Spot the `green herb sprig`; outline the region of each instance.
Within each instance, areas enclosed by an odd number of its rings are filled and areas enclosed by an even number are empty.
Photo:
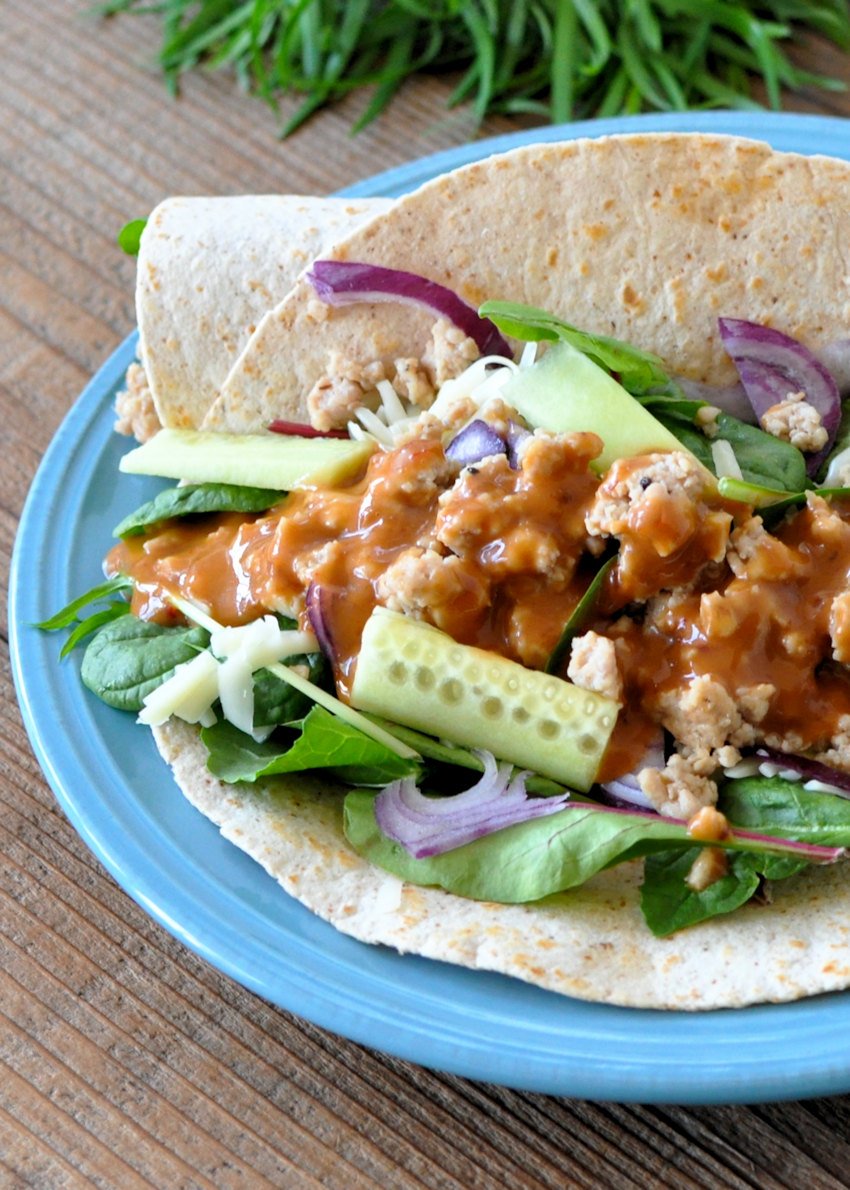
[[[359,131],[383,112],[404,80],[419,71],[458,73],[461,78],[448,99],[449,108],[468,100],[478,121],[488,114],[527,114],[554,122],[643,111],[723,107],[751,109],[763,106],[753,96],[755,84],[760,79],[770,107],[780,108],[783,89],[845,90],[844,82],[795,67],[784,46],[803,29],[819,34],[846,50],[850,47],[850,8],[846,0],[773,0],[769,3],[696,0],[242,0],[110,0],[96,9],[104,16],[123,12],[156,13],[162,17],[163,40],[157,61],[174,93],[181,74],[198,66],[233,70],[242,86],[277,109],[278,98],[297,93],[305,98],[279,131],[286,137],[323,106],[365,86],[373,92],[352,130]]]

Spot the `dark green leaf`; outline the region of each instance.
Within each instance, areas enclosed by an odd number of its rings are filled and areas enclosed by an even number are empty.
[[[258,727],[289,723],[307,714],[311,705],[310,699],[265,668],[254,673],[254,724]],[[328,667],[324,657],[320,652],[286,659],[287,666],[303,665],[308,668],[307,678],[315,684],[322,685],[326,676]]]
[[[504,334],[526,341],[565,341],[610,373],[617,373],[622,384],[632,393],[642,393],[654,387],[667,385],[669,381],[661,360],[656,356],[617,339],[582,331],[542,309],[509,302],[487,301],[479,308],[479,315],[492,321]]]
[[[564,662],[570,650],[573,639],[582,632],[595,616],[599,601],[607,578],[617,561],[616,555],[604,562],[597,572],[587,589],[566,623],[560,638],[546,665],[546,673],[557,674],[562,672]]]
[[[122,575],[118,575],[96,586],[72,601],[51,617],[33,626],[43,630],[52,631],[68,627],[78,619],[77,613],[90,604],[105,599],[116,593],[133,591],[133,584],[130,579]]]
[[[94,613],[78,623],[66,640],[60,652],[60,660],[66,656],[85,639],[107,623],[122,616],[130,615],[130,604],[125,601],[113,601],[105,608]]]
[[[665,936],[698,923],[733,911],[751,899],[761,883],[761,878],[780,879],[793,875],[807,866],[806,862],[790,857],[776,857],[742,852],[728,854],[728,873],[701,891],[692,890],[685,880],[702,848],[692,848],[662,852],[646,857],[640,897],[642,912],[649,928],[657,936]]]
[[[403,759],[319,706],[314,706],[302,722],[289,725],[300,730],[296,737],[284,744],[274,738],[260,744],[224,720],[202,731],[202,739],[208,750],[208,769],[222,780],[231,783],[242,781],[252,782],[261,777],[310,770],[330,770],[334,776],[350,783],[384,785],[397,778],[418,773],[418,762]]]
[[[144,697],[172,675],[176,666],[190,660],[209,644],[209,635],[204,629],[194,626],[169,628],[129,615],[113,620],[98,631],[87,647],[81,669],[82,682],[107,704],[121,710],[138,712],[142,708]]]
[[[733,826],[760,833],[828,846],[850,847],[850,800],[834,795],[805,790],[801,782],[789,781],[779,777],[752,777],[728,781],[722,787],[719,805]]]
[[[729,414],[723,413],[716,419],[717,437],[725,439],[731,444],[744,478],[748,482],[796,493],[805,488],[807,481],[805,458],[797,448],[755,427],[740,421]]]
[[[145,533],[148,528],[170,518],[225,512],[255,513],[265,511],[282,500],[287,493],[280,491],[226,484],[209,483],[164,489],[154,498],[123,519],[113,532],[115,536],[124,538]]]

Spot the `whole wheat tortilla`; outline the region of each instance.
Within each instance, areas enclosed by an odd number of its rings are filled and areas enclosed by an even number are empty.
[[[218,394],[222,383],[262,316],[285,296],[304,267],[328,246],[392,204],[384,199],[356,200],[306,198],[290,196],[244,196],[236,197],[170,197],[154,209],[142,234],[137,271],[136,306],[140,337],[140,356],[161,423],[173,427],[197,427]]]
[[[355,939],[468,967],[503,973],[575,998],[639,1008],[701,1010],[789,1000],[850,986],[850,886],[844,865],[813,869],[777,883],[772,904],[747,904],[729,917],[714,919],[660,940],[649,932],[638,905],[641,864],[633,862],[599,874],[580,888],[528,905],[505,905],[472,901],[437,889],[412,886],[369,864],[349,847],[342,830],[342,789],[312,778],[280,777],[250,785],[227,785],[210,774],[197,729],[175,719],[154,730],[157,746],[189,801],[219,827],[224,837],[254,858],[290,894],[312,911]]]
[[[766,144],[737,138],[696,134],[652,134],[531,146],[478,162],[431,181],[340,242],[326,256],[413,271],[450,286],[473,305],[494,298],[537,305],[589,331],[616,336],[659,353],[672,373],[694,380],[728,385],[737,377],[717,338],[717,315],[735,316],[771,324],[815,348],[846,336],[850,322],[850,164],[838,160],[773,152]],[[304,418],[306,395],[326,370],[331,351],[361,363],[422,354],[434,317],[404,306],[368,305],[334,309],[325,321],[316,319],[312,288],[304,278],[262,322],[226,380],[205,424],[210,428],[244,432],[277,416]]]
[[[850,279],[843,253],[850,229],[850,164],[773,153],[767,146],[731,138],[668,135],[536,146],[474,165],[430,183],[336,246],[332,255],[417,271],[450,285],[473,303],[493,297],[537,304],[591,330],[619,336],[660,353],[671,370],[694,379],[726,384],[733,376],[717,342],[714,319],[722,313],[771,323],[815,347],[846,336],[850,320]],[[157,745],[189,800],[307,907],[352,937],[460,965],[502,972],[573,997],[627,1006],[692,1010],[781,1001],[850,986],[850,882],[844,865],[809,870],[776,885],[772,904],[753,904],[661,940],[651,936],[638,907],[639,865],[630,863],[600,874],[582,887],[524,907],[479,903],[434,889],[409,886],[360,859],[343,838],[340,790],[309,777],[283,777],[249,786],[223,784],[207,771],[205,750],[195,729],[173,720],[155,731]],[[418,353],[429,335],[432,319],[402,306],[351,307],[316,321],[309,287],[303,281],[264,319],[231,373],[207,424],[234,430],[254,430],[274,416],[304,416],[304,398],[334,349],[362,361]]]

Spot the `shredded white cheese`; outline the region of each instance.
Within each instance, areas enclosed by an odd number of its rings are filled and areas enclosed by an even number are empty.
[[[215,722],[214,703],[220,700],[223,716],[235,726],[258,740],[265,739],[270,730],[263,725],[254,727],[254,672],[298,654],[318,651],[318,643],[312,633],[281,629],[274,616],[268,615],[241,627],[217,627],[211,634],[210,648],[176,669],[172,676],[145,698],[139,721],[152,726],[163,723],[173,715],[192,723],[199,722],[206,726]]]
[[[711,451],[717,478],[727,477],[742,480],[743,475],[732,447],[728,440],[721,438],[716,438],[711,441]]]

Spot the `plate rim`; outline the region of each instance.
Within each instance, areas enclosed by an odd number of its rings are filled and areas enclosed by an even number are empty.
[[[505,976],[463,969],[415,956],[401,956],[380,947],[391,971],[401,962],[408,975],[417,971],[438,990],[451,984],[466,991],[469,978],[495,993],[505,1005],[549,1003],[539,1016],[544,1023],[551,1010],[583,1019],[582,1040],[626,1047],[648,1029],[662,1042],[701,1044],[709,1031],[746,1019],[777,1044],[790,1027],[806,1043],[828,1031],[829,1045],[807,1060],[757,1058],[758,1069],[740,1070],[740,1056],[720,1052],[714,1062],[698,1069],[664,1061],[664,1053],[614,1057],[579,1068],[569,1055],[539,1050],[533,1061],[523,1060],[521,1034],[512,1045],[506,1036],[496,1053],[483,1033],[477,1038],[463,1029],[464,1019],[444,1025],[440,1037],[415,1026],[420,995],[403,997],[389,979],[384,994],[393,997],[394,1020],[379,1021],[374,1012],[341,1003],[339,994],[304,1000],[319,970],[325,973],[354,947],[371,949],[320,923],[339,943],[326,952],[324,931],[303,929],[293,948],[302,970],[288,970],[283,985],[271,986],[246,960],[251,954],[224,953],[205,906],[192,921],[182,921],[180,895],[193,874],[178,870],[165,854],[155,871],[139,871],[139,849],[118,846],[69,782],[78,776],[44,726],[42,704],[46,689],[58,708],[72,669],[58,670],[56,640],[33,632],[23,618],[32,601],[27,577],[39,541],[38,511],[48,496],[55,496],[56,468],[69,472],[76,458],[112,432],[104,427],[115,389],[135,353],[138,332],[133,332],[103,363],[66,415],[47,449],[28,492],[13,550],[9,586],[9,638],[13,677],[27,733],[40,766],[59,803],[84,842],[128,894],[174,936],[222,972],[281,1007],[351,1040],[426,1066],[522,1089],[584,1098],[639,1102],[717,1103],[754,1102],[836,1093],[850,1089],[850,1045],[843,1054],[836,1046],[836,1021],[850,1023],[850,992],[830,994],[793,1003],[688,1014],[590,1004],[531,987]],[[748,112],[650,115],[532,129],[448,149],[383,172],[338,193],[353,197],[397,192],[455,165],[523,144],[624,131],[734,131],[768,140],[789,129],[819,141],[842,138],[845,156],[850,157],[850,123],[837,117]],[[176,880],[173,896],[157,895],[156,882],[163,874]],[[128,808],[128,820],[156,833],[139,806],[136,818]],[[114,757],[99,758],[107,779],[116,780]],[[75,709],[85,729],[95,721],[83,708]],[[254,945],[258,951],[268,943],[259,924]],[[275,890],[315,922],[311,914],[275,885]],[[487,1015],[481,990],[469,1001]],[[379,981],[381,963],[370,978]]]

